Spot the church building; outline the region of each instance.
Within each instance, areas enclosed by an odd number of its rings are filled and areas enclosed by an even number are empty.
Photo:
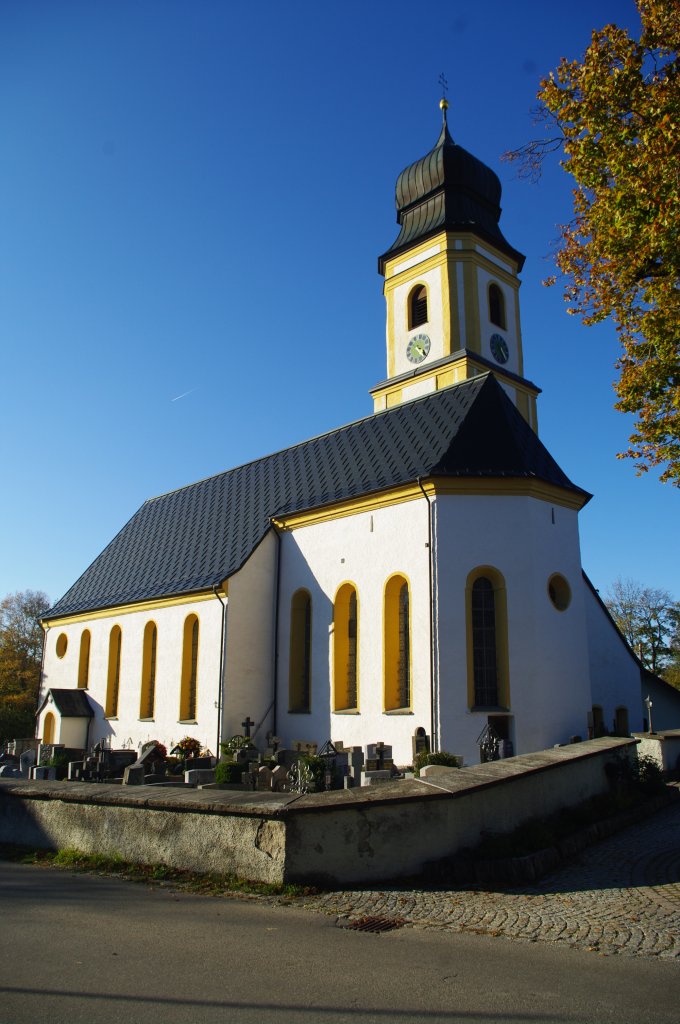
[[[188,734],[214,753],[249,720],[261,749],[271,732],[287,747],[295,742],[392,745],[395,764],[410,764],[415,734],[471,763],[480,761],[480,745],[491,732],[504,754],[534,751],[607,730],[624,734],[643,727],[639,667],[627,652],[581,567],[577,514],[591,496],[568,478],[538,438],[537,387],[524,373],[519,298],[523,257],[505,238],[499,225],[501,188],[497,175],[451,139],[443,100],[441,133],[433,149],[399,174],[395,190],[399,236],[379,259],[386,302],[386,377],[372,389],[373,411],[365,419],[147,501],[44,618],[46,641],[38,734],[44,741],[86,746],[105,739],[117,747],[157,739],[169,747]]]

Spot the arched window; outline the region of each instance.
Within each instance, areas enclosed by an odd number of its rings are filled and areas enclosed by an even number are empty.
[[[78,672],[78,688],[87,689],[89,681],[89,669],[90,653],[91,635],[89,630],[85,629],[81,635]]]
[[[183,641],[182,668],[180,699],[180,721],[195,721],[197,708],[197,679],[199,632],[199,620],[195,614],[191,614],[185,619]]]
[[[301,589],[294,593],[291,603],[289,677],[289,711],[297,713],[309,712],[311,705],[311,597],[308,591]]]
[[[622,737],[627,737],[629,734],[629,722],[628,711],[626,707],[621,706],[616,708],[615,713],[615,735]]]
[[[466,592],[468,676],[468,696],[469,706],[477,708],[509,707],[509,693],[507,641],[507,610],[505,584],[502,575],[490,567],[479,567],[468,576]]]
[[[120,681],[122,636],[121,628],[116,624],[111,631],[109,641],[109,647],[105,717],[117,718]]]
[[[427,290],[424,285],[419,285],[414,288],[410,294],[408,302],[408,324],[409,330],[427,323],[428,319],[428,301]]]
[[[489,310],[489,319],[491,323],[503,329],[506,329],[505,301],[503,293],[497,284],[491,283],[488,290]]]
[[[143,649],[140,706],[140,719],[153,719],[154,713],[156,669],[157,628],[155,622],[149,621],[145,627],[143,639]]]
[[[334,623],[333,640],[334,662],[334,711],[356,710],[358,706],[358,686],[357,657],[358,631],[357,608],[357,593],[352,583],[345,583],[339,588],[334,605]]]
[[[384,608],[384,706],[386,711],[411,708],[411,673],[410,602],[408,582],[402,575],[395,575],[389,579],[385,587]]]
[[[45,716],[43,724],[43,736],[42,740],[43,744],[53,744],[55,739],[55,726],[56,722],[55,715],[50,711]]]

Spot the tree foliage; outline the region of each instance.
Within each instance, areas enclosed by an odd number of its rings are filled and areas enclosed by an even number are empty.
[[[42,656],[43,632],[39,622],[40,615],[49,607],[49,599],[44,593],[29,590],[6,596],[0,603],[0,743],[13,738],[33,735],[40,682]]]
[[[621,632],[644,666],[652,672],[666,677],[667,670],[672,669],[675,662],[680,662],[680,603],[674,601],[668,591],[646,587],[634,580],[618,578],[605,599],[605,604]]]
[[[568,310],[590,324],[612,317],[621,342],[615,408],[637,415],[629,449],[618,456],[635,458],[639,472],[658,466],[661,480],[680,484],[680,9],[677,0],[636,0],[643,26],[639,42],[613,23],[595,32],[582,60],[565,60],[541,83],[539,116],[551,133],[505,156],[519,162],[525,176],[536,177],[547,154],[560,149],[563,166],[575,179],[573,220],[561,228],[561,244],[556,254],[557,267],[563,273]]]

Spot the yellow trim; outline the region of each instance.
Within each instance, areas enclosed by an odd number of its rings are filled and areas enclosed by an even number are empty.
[[[43,720],[43,733],[42,744],[53,744],[55,741],[55,735],[56,717],[52,710],[48,711]]]
[[[516,341],[518,360],[518,371],[521,376],[524,376],[523,359],[523,347],[522,342],[519,294],[519,286],[521,282],[518,281],[515,291],[515,325]]]
[[[164,608],[200,602],[215,599],[215,593],[211,590],[204,592],[150,600],[141,602],[134,602],[128,605],[120,605],[81,613],[77,613],[72,616],[64,616],[54,619],[40,621],[44,628],[46,623],[50,629],[65,625],[72,625],[82,622],[86,622],[98,619],[116,617],[137,612],[149,612]],[[218,589],[218,594],[222,597],[228,597],[228,579]]]
[[[359,712],[360,705],[359,688],[359,602],[356,584],[352,581],[346,580],[337,588],[333,605],[333,648],[332,711],[336,713]],[[356,615],[355,622],[356,631],[355,640],[355,664],[354,669],[356,697],[354,705],[349,703],[349,679],[348,675],[349,655],[349,606],[352,594],[354,595]],[[339,707],[339,703],[345,706]]]
[[[155,707],[155,685],[157,677],[157,659],[158,628],[154,620],[149,620],[144,627],[143,638],[143,646],[142,669],[140,693],[140,711],[139,716],[140,720],[153,720]],[[151,690],[152,669],[153,669],[154,687],[153,694]],[[152,663],[152,648],[155,655]],[[154,642],[154,630],[155,632],[155,645]]]
[[[464,347],[481,354],[481,337],[478,282],[476,269],[474,261],[467,260],[463,263],[464,303],[466,326],[466,337],[464,341]]]
[[[196,613],[191,613],[185,617],[183,630],[182,665],[180,695],[179,722],[192,722],[196,720],[198,701],[198,679],[200,636],[200,622]],[[194,662],[193,651],[193,638],[194,626],[197,630],[196,655]],[[194,684],[193,703],[191,689],[192,679]]]
[[[402,403],[403,399],[403,391],[401,387],[397,387],[385,393],[385,408],[391,408]]]
[[[81,635],[80,642],[78,670],[77,688],[82,689],[87,689],[89,680],[89,670],[91,639],[91,634],[88,629],[84,629]]]
[[[440,252],[446,246],[447,240],[446,232],[440,232],[440,233],[402,252],[397,256],[386,261],[384,276],[386,280],[403,272],[398,269],[400,265],[416,257],[433,248],[439,247]]]
[[[383,712],[401,711],[406,712],[412,710],[413,700],[412,614],[410,581],[404,573],[397,572],[391,575],[385,582],[383,594]],[[400,648],[400,612],[399,605],[401,593],[405,585],[407,589],[408,599],[408,703],[401,704],[399,692],[400,686],[401,659]]]
[[[473,654],[472,605],[472,588],[475,581],[481,577],[489,579],[493,587],[494,598],[497,670],[498,707],[510,709],[510,690],[508,634],[507,599],[505,579],[499,571],[492,566],[484,565],[475,568],[469,573],[466,582],[465,602],[466,606],[466,635],[468,708],[475,708],[475,688]]]
[[[388,293],[385,285],[384,292],[386,300],[387,318],[387,369],[388,377],[394,376],[395,370],[395,339],[394,316],[394,296]]]
[[[122,652],[122,630],[119,624],[114,624],[110,630],[107,671],[107,683],[105,709],[105,718],[113,718],[117,716],[119,700]]]
[[[518,478],[432,478],[422,483],[430,496],[449,495],[465,495],[530,497],[575,510],[582,508],[586,502],[581,495],[566,491],[557,486],[532,479]],[[422,492],[416,482],[303,512],[292,514],[272,520],[279,529],[287,531],[393,506],[422,497]]]
[[[524,390],[518,387],[516,389],[516,404],[518,409],[525,420],[532,427],[529,408],[529,394]]]

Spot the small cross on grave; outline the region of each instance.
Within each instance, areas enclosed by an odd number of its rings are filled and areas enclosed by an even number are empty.
[[[384,751],[385,745],[382,741],[377,743],[376,742],[375,750],[376,754],[376,758],[378,766],[378,770],[382,770],[384,766]]]
[[[255,725],[255,722],[250,719],[250,716],[247,716],[245,720],[241,724],[244,731],[244,735],[247,740],[250,739],[251,733],[251,727]]]

